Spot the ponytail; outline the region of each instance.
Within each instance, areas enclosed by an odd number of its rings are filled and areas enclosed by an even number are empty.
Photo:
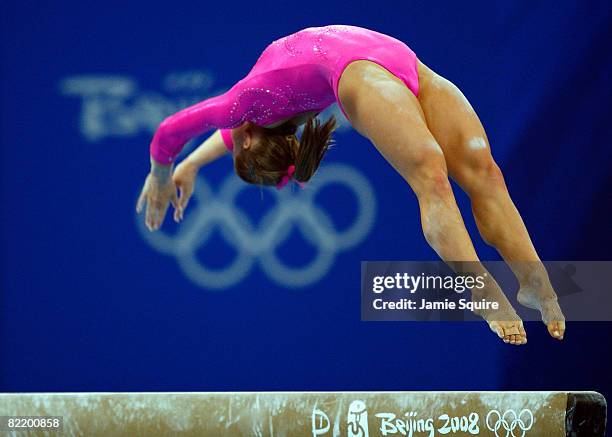
[[[335,117],[331,116],[322,126],[320,120],[314,117],[310,118],[307,122],[302,132],[297,153],[295,157],[295,171],[293,178],[299,182],[307,182],[311,178],[318,168],[323,157],[327,151],[333,144],[332,134],[337,125]]]

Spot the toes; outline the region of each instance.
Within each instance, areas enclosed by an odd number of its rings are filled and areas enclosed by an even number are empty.
[[[560,334],[558,331],[557,322],[555,321],[553,321],[548,323],[547,328],[550,335],[555,338],[559,336]]]
[[[509,344],[516,345],[522,344],[522,340],[520,336],[516,334],[507,334],[505,335],[503,340],[504,342]]]
[[[517,345],[518,345],[524,344],[524,338],[522,335],[516,334],[517,335],[513,335],[513,340],[512,344]]]
[[[563,321],[551,321],[547,326],[550,335],[554,338],[561,340],[563,339],[565,331],[565,322]]]
[[[519,328],[516,323],[511,323],[506,326],[505,332],[508,336],[509,335],[515,336],[520,334]]]
[[[521,323],[511,322],[504,325],[504,331],[503,342],[514,345],[521,345],[527,342],[526,338],[526,334],[524,329]]]
[[[563,340],[565,332],[566,327],[565,325],[565,321],[559,321],[558,324],[560,335],[559,339],[562,340]]]
[[[511,322],[490,322],[489,326],[493,332],[494,332],[502,339],[504,343],[515,345],[521,345],[527,343],[526,334],[521,322],[518,323],[513,321]]]

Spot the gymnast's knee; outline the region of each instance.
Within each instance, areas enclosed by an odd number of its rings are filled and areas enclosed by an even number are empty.
[[[481,195],[494,192],[497,189],[505,189],[505,182],[503,174],[500,168],[488,151],[484,151],[481,153],[473,153],[462,162],[453,164],[452,176],[470,196],[475,195]]]
[[[452,189],[448,177],[448,173],[445,161],[443,155],[433,152],[427,152],[422,154],[415,160],[409,173],[409,179],[408,181],[420,200],[422,197],[452,198]]]

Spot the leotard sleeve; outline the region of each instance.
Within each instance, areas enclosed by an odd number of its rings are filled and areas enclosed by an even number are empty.
[[[326,77],[316,65],[308,65],[252,71],[224,94],[205,100],[166,118],[159,126],[153,137],[150,149],[152,158],[163,165],[172,163],[187,141],[212,129],[231,129],[239,126],[247,120],[262,127],[293,115],[327,107],[335,100]]]
[[[187,141],[214,128],[233,128],[240,124],[242,117],[238,114],[232,113],[232,105],[236,98],[239,86],[235,86],[226,93],[203,101],[180,111],[166,118],[159,126],[150,145],[150,155],[156,161],[165,165],[172,163],[180,152]]]
[[[240,81],[224,94],[206,100],[182,110],[166,118],[159,126],[150,145],[150,154],[155,161],[166,165],[172,163],[180,152],[187,141],[214,128],[221,129],[231,129],[239,126],[247,120],[260,125],[274,122],[296,112],[286,85],[296,80],[296,72],[292,70],[276,70],[254,75],[249,75]],[[228,140],[227,131],[224,139]],[[226,146],[231,147],[226,141]]]

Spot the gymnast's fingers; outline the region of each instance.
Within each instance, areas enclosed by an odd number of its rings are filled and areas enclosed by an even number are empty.
[[[174,216],[173,214],[174,221],[178,223],[181,219],[182,221],[183,213],[182,208],[178,197],[177,196],[176,190],[173,190],[171,197],[171,202],[174,208]]]
[[[139,196],[136,206],[136,210],[137,214],[140,214],[142,211],[143,207],[145,203],[145,195],[144,188],[143,190]]]
[[[136,210],[137,214],[140,214],[146,202],[146,196],[148,189],[148,178],[147,178],[139,196],[138,201],[137,199]]]
[[[154,222],[155,208],[154,208],[150,199],[147,199],[146,205],[145,222],[146,225],[149,230],[152,231],[154,230]]]
[[[155,224],[155,229],[159,229],[165,218],[167,211],[169,207],[170,203],[169,199],[165,198],[166,199],[161,199],[157,201],[157,210],[156,215],[157,213]]]
[[[193,192],[193,185],[189,184],[182,184],[178,187],[180,191],[179,204],[183,212],[185,210],[188,204]]]

